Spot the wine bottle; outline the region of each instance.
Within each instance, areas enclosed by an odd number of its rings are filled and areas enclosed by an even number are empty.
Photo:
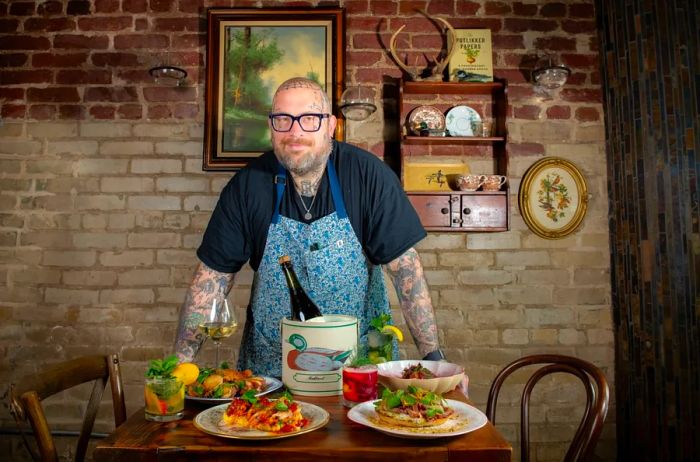
[[[291,319],[297,321],[305,321],[323,315],[318,307],[307,294],[301,285],[292,266],[291,259],[287,254],[279,258],[279,262],[285,275],[286,280],[290,295],[291,304]]]

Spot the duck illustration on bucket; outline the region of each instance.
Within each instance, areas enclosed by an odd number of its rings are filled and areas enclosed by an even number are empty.
[[[295,333],[284,340],[294,347],[287,354],[286,362],[289,368],[294,370],[313,371],[329,371],[341,369],[345,361],[351,354],[353,350],[337,350],[325,348],[313,347],[309,347],[306,339],[301,334]]]

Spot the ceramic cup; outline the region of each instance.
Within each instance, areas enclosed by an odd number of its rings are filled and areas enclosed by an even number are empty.
[[[483,190],[493,191],[497,191],[501,189],[501,187],[505,184],[507,180],[507,176],[497,175],[486,175],[483,184]]]
[[[484,184],[486,177],[485,175],[470,174],[466,175],[461,175],[459,183],[460,190],[467,191],[475,191]]]

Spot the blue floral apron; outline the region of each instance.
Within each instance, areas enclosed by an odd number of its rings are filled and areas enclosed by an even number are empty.
[[[331,192],[336,211],[309,224],[302,223],[280,215],[279,211],[287,180],[286,170],[280,165],[276,180],[276,203],[261,263],[254,277],[250,301],[237,365],[241,369],[251,369],[255,374],[277,377],[281,377],[281,354],[280,322],[283,317],[290,317],[290,298],[283,273],[278,262],[280,256],[289,255],[302,286],[319,307],[323,314],[343,314],[357,317],[360,325],[361,344],[365,344],[370,319],[385,313],[390,314],[390,307],[385,288],[381,267],[372,265],[366,257],[348,218],[341,190],[333,164],[328,160],[327,169]]]

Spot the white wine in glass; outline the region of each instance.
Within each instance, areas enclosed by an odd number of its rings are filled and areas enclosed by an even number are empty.
[[[213,299],[211,309],[206,320],[198,326],[201,331],[213,341],[216,347],[215,354],[215,367],[219,368],[219,352],[221,340],[230,336],[237,330],[238,324],[234,312],[230,310],[226,296],[218,296]]]

